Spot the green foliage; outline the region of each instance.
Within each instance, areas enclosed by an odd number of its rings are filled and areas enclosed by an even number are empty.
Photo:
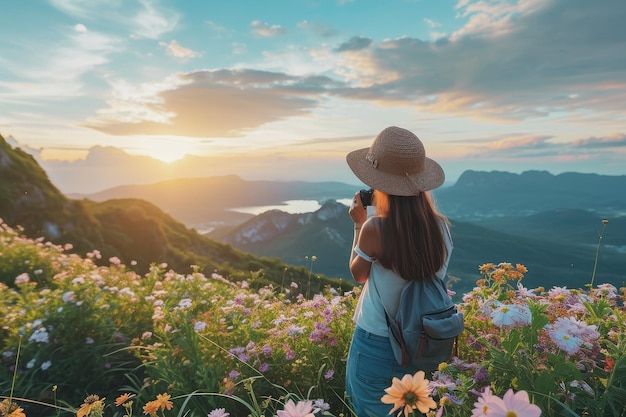
[[[52,244],[23,237],[4,224],[0,233],[0,267],[4,269],[0,303],[0,393],[12,392],[28,415],[72,415],[87,395],[96,394],[104,406],[104,415],[120,416],[122,411],[112,403],[122,393],[133,394],[125,409],[141,416],[144,406],[174,407],[168,415],[205,416],[215,408],[225,408],[231,415],[274,416],[290,401],[323,399],[333,415],[350,414],[343,400],[346,357],[353,328],[352,316],[360,290],[344,293],[328,286],[317,292],[307,278],[303,283],[291,281],[286,271],[280,285],[266,284],[264,274],[231,270],[237,281],[230,280],[217,273],[204,274],[199,266],[182,274],[155,264],[142,276],[116,261],[102,267],[96,264],[98,252],[91,252],[84,259]],[[527,392],[545,416],[623,417],[626,406],[626,294],[605,283],[585,291],[562,288],[528,290],[521,285],[525,266],[505,264],[481,266],[484,277],[459,305],[465,313],[466,329],[459,342],[459,356],[431,376],[433,397],[442,405],[441,416],[469,416],[480,392],[487,386],[499,397],[509,389]],[[305,271],[313,282],[314,258],[310,259]]]

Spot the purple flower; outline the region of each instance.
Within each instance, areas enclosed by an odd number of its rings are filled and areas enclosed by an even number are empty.
[[[207,417],[227,417],[231,415],[227,412],[226,413],[224,408],[217,408],[219,409],[215,409],[210,412]]]
[[[267,344],[265,344],[262,348],[262,352],[265,357],[267,357],[271,356],[272,352],[272,347]]]
[[[477,370],[477,371],[474,376],[474,381],[475,385],[482,387],[483,386],[487,386],[489,383],[487,367],[482,367]]]

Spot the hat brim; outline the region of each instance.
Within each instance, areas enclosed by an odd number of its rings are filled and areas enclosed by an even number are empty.
[[[417,175],[403,176],[387,173],[375,168],[373,164],[369,161],[366,158],[370,148],[363,148],[351,152],[347,154],[346,159],[349,166],[353,172],[362,182],[370,187],[384,192],[388,194],[402,196],[409,196],[418,194],[416,190],[424,192],[438,188],[445,182],[445,175],[441,166],[435,161],[427,157],[424,160],[424,170]]]

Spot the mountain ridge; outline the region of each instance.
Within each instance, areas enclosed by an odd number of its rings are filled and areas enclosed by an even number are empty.
[[[62,245],[70,244],[69,252],[83,254],[97,250],[101,253],[101,259],[94,261],[107,266],[110,259],[117,258],[129,268],[141,273],[146,273],[152,264],[165,263],[177,273],[188,273],[198,270],[208,275],[216,271],[228,279],[237,280],[248,279],[251,286],[280,285],[286,280],[304,282],[310,274],[303,265],[287,265],[277,258],[261,258],[249,253],[240,251],[227,244],[203,236],[167,214],[159,207],[145,200],[133,198],[113,199],[97,202],[88,199],[72,200],[63,195],[52,183],[33,157],[18,148],[14,148],[0,135],[0,217],[7,226],[20,229],[26,237],[45,240]],[[324,285],[334,284],[333,280],[322,275],[311,287],[315,291]],[[0,263],[0,276],[11,281],[14,277],[3,274],[4,268],[14,268],[9,264]],[[346,281],[345,286],[350,289],[351,284]]]

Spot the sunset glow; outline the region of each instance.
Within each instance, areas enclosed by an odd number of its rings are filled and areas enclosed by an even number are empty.
[[[626,115],[622,109],[626,90],[626,32],[622,29],[626,6],[622,0],[607,0],[599,6],[592,2],[513,0],[392,1],[366,0],[322,2],[279,1],[266,5],[250,0],[227,2],[126,1],[112,4],[82,0],[45,0],[37,2],[9,2],[4,6],[0,26],[9,36],[0,37],[0,133],[45,161],[77,161],[69,165],[43,164],[47,172],[98,163],[107,168],[148,156],[170,164],[185,158],[231,155],[229,171],[259,178],[355,181],[344,162],[345,152],[366,145],[384,128],[393,124],[412,130],[424,141],[429,156],[441,161],[449,181],[453,181],[465,170],[545,170],[555,173],[570,171],[625,175]],[[79,173],[72,183],[58,184],[64,190],[87,187],[90,179]],[[102,152],[110,147],[126,153]],[[104,175],[91,165],[93,176]]]

